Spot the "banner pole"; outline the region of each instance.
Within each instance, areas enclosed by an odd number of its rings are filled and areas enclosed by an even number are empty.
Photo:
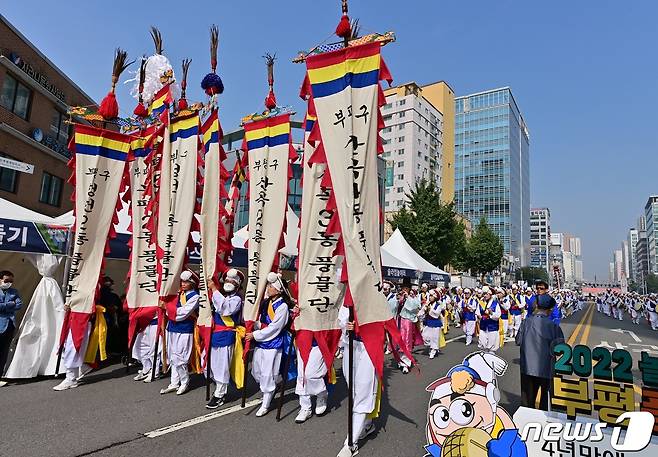
[[[244,357],[243,358],[243,384],[241,404],[241,408],[245,408],[247,396],[247,375],[248,359],[251,351],[248,350]]]
[[[151,371],[151,381],[152,383],[155,379],[155,372],[157,371],[158,355],[159,346],[160,332],[160,328],[158,325],[158,328],[156,332],[154,348],[154,354]]]
[[[353,359],[354,347],[354,330],[350,330],[348,333],[348,351],[349,355],[348,376],[348,445],[350,449],[353,445],[353,419],[354,397],[354,363]],[[349,322],[353,324],[354,320],[354,314],[353,305],[349,307]]]
[[[293,343],[294,339],[291,333],[291,338],[289,346],[284,356],[284,368],[280,394],[277,409],[277,413],[276,418],[277,422],[281,420],[281,414],[286,385],[288,378],[288,372],[292,356],[291,351],[292,353]]]

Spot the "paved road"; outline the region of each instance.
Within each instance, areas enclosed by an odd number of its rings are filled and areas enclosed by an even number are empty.
[[[254,405],[240,410],[238,393],[230,392],[233,401],[212,413],[205,409],[205,391],[202,378],[195,379],[193,390],[182,396],[160,396],[158,392],[168,381],[163,379],[153,384],[135,383],[121,365],[113,365],[88,375],[84,386],[64,392],[55,392],[50,388],[58,382],[50,379],[6,386],[0,389],[0,431],[0,456],[179,456],[299,456],[334,457],[341,446],[346,428],[346,390],[341,379],[330,401],[331,411],[325,417],[311,419],[300,426],[293,422],[299,406],[292,391],[286,397],[282,421],[277,423],[274,412],[262,418],[255,418],[256,403],[260,396],[255,385],[249,385],[249,401]],[[382,413],[378,431],[361,446],[360,456],[423,456],[428,395],[424,388],[475,349],[475,345],[466,347],[462,338],[449,343],[438,358],[430,361],[423,350],[415,352],[420,364],[420,373],[403,374],[387,360]],[[651,332],[646,324],[635,326],[628,321],[618,322],[587,308],[562,323],[569,342],[625,348],[630,351],[651,350],[658,356],[658,332]],[[500,380],[502,398],[500,404],[513,413],[519,404],[518,348],[509,341],[499,353],[511,363],[508,372]],[[188,427],[173,427],[161,434],[151,432],[187,421]],[[461,336],[460,329],[451,329],[448,339]],[[612,329],[632,330],[636,335],[616,332]],[[636,360],[640,352],[632,352]]]

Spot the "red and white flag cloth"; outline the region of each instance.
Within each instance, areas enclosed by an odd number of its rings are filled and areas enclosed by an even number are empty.
[[[165,129],[162,140],[158,183],[156,252],[158,260],[158,286],[160,297],[168,303],[175,303],[179,288],[179,277],[187,261],[187,249],[193,225],[194,213],[197,208],[197,193],[198,189],[197,178],[200,145],[199,136],[199,117],[197,113],[183,117],[171,119],[171,125]]]
[[[302,359],[306,367],[314,338],[327,366],[332,366],[335,353],[341,337],[341,331],[338,325],[338,314],[343,298],[341,292],[346,289],[340,285],[337,276],[338,267],[342,260],[342,256],[334,255],[338,241],[338,234],[327,234],[327,228],[334,212],[326,208],[332,192],[326,163],[312,162],[315,146],[308,141],[308,137],[316,122],[311,100],[309,100],[309,107],[305,121],[305,130],[302,172],[302,198],[297,273],[298,303],[300,314],[295,320],[296,340]]]
[[[202,127],[202,133],[205,152],[203,178],[199,181],[203,186],[203,195],[200,214],[201,260],[199,314],[197,322],[205,348],[209,348],[211,330],[213,326],[212,305],[212,299],[207,284],[207,278],[212,277],[215,283],[219,285],[219,276],[228,269],[222,258],[232,249],[224,223],[227,217],[224,205],[228,195],[225,186],[228,173],[222,162],[226,159],[226,154],[221,144],[222,132],[217,113],[214,109]]]
[[[141,132],[131,140],[131,161],[127,167],[129,175],[129,188],[124,195],[124,200],[129,204],[129,214],[131,218],[131,231],[132,235],[129,241],[130,255],[130,263],[127,280],[126,301],[129,317],[128,338],[129,348],[133,344],[135,335],[145,329],[156,315],[159,301],[157,262],[155,242],[149,221],[151,217],[152,209],[150,203],[153,194],[152,190],[151,171],[155,128],[150,128]]]
[[[332,193],[326,209],[334,211],[327,229],[328,233],[339,233],[340,237],[336,254],[343,254],[345,258],[341,274],[347,285],[344,305],[353,306],[357,332],[362,339],[379,377],[383,377],[383,354],[385,331],[395,340],[399,340],[399,333],[383,293],[380,252],[380,229],[382,218],[379,202],[377,166],[377,155],[383,150],[378,132],[384,125],[379,109],[386,101],[379,83],[381,79],[392,80],[380,54],[380,43],[371,43],[306,57],[307,73],[301,95],[311,96],[317,121],[308,139],[317,146],[311,161],[327,164]]]
[[[119,133],[82,125],[76,125],[71,144],[72,158],[70,164],[75,169],[70,181],[74,187],[75,236],[70,269],[68,275],[66,302],[70,309],[66,316],[61,337],[61,342],[66,340],[70,328],[75,349],[79,351],[87,329],[87,324],[95,310],[99,282],[109,238],[116,235],[113,224],[118,223],[117,206],[120,205],[119,194],[124,176],[124,170],[130,147],[130,137]]]
[[[263,297],[268,273],[278,268],[278,253],[283,244],[283,232],[285,226],[289,180],[292,175],[290,163],[296,159],[297,155],[292,145],[291,138],[290,115],[286,114],[251,122],[244,125],[245,133],[243,148],[248,158],[249,202],[249,230],[247,272],[248,276],[243,313],[248,331],[257,317],[260,303]]]

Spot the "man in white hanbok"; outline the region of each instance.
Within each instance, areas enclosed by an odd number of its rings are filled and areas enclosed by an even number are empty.
[[[265,298],[261,304],[259,312],[259,320],[255,322],[254,331],[246,334],[246,341],[254,340],[256,344],[253,355],[252,374],[255,380],[259,383],[260,389],[263,394],[262,403],[255,416],[262,417],[268,413],[276,388],[276,384],[280,377],[280,371],[286,326],[289,316],[288,306],[282,296],[284,286],[280,275],[271,271],[267,277],[267,284],[265,294]]]

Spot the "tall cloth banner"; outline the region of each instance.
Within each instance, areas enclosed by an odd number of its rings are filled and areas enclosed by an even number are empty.
[[[383,376],[383,349],[386,330],[397,341],[399,334],[382,291],[382,281],[380,251],[380,234],[381,214],[378,191],[377,156],[383,149],[378,131],[384,126],[379,109],[386,101],[379,83],[381,79],[392,80],[380,54],[380,43],[371,43],[311,56],[306,59],[307,74],[302,93],[311,96],[317,120],[309,136],[309,141],[317,145],[311,162],[326,163],[332,190],[327,209],[335,210],[328,224],[328,233],[338,233],[340,237],[336,253],[345,256],[341,274],[346,283],[345,306],[353,306],[358,331],[380,378]]]
[[[186,263],[186,251],[190,237],[197,197],[197,170],[200,145],[199,136],[199,119],[198,112],[188,116],[172,119],[169,128],[165,128],[162,146],[158,187],[157,220],[157,231],[158,285],[160,298],[168,302],[176,298],[179,288],[179,277]]]
[[[248,157],[249,203],[249,229],[247,269],[248,277],[244,303],[244,318],[248,328],[257,318],[260,303],[263,297],[268,273],[278,266],[278,251],[283,245],[283,232],[285,224],[289,186],[288,182],[292,172],[289,161],[296,159],[296,153],[292,147],[290,119],[290,115],[286,114],[244,124],[245,136],[243,147]]]
[[[153,207],[149,204],[153,196],[152,186],[151,157],[154,147],[155,128],[151,128],[142,132],[131,140],[131,161],[128,167],[129,179],[129,190],[124,195],[124,200],[128,202],[132,236],[128,243],[130,250],[130,263],[127,280],[126,301],[129,316],[128,339],[129,348],[133,344],[135,335],[146,328],[157,312],[159,298],[156,248],[152,226],[149,222]]]
[[[74,171],[71,181],[74,186],[75,237],[66,293],[66,303],[70,309],[66,317],[61,334],[61,342],[65,341],[70,328],[76,351],[79,351],[87,329],[87,324],[95,310],[99,279],[104,264],[103,259],[106,252],[108,238],[117,235],[112,224],[118,222],[116,205],[120,204],[119,196],[127,158],[130,148],[130,136],[88,126],[76,125],[71,149]]]
[[[204,347],[208,349],[213,324],[212,307],[212,298],[208,292],[207,278],[212,277],[215,283],[219,285],[218,276],[227,270],[227,265],[222,261],[223,254],[231,250],[230,240],[227,240],[227,232],[224,224],[227,216],[224,204],[228,194],[224,185],[228,174],[222,162],[227,158],[221,143],[222,132],[218,117],[217,110],[213,110],[209,117],[203,124],[202,131],[205,152],[204,161],[204,175],[200,181],[203,186],[203,194],[200,217],[201,251],[201,272],[200,277],[201,285],[199,311],[197,322]]]
[[[299,315],[295,321],[296,339],[302,360],[307,363],[315,339],[327,366],[332,366],[335,352],[340,341],[341,331],[338,325],[338,312],[342,303],[341,286],[337,279],[337,268],[343,257],[334,255],[338,241],[338,234],[327,234],[327,229],[334,211],[326,208],[331,196],[331,190],[326,163],[312,161],[316,146],[307,140],[316,122],[312,100],[309,100],[309,107],[305,121],[305,131],[303,156],[302,197],[297,275]]]
[[[224,220],[224,225],[227,235],[227,239],[230,243],[233,237],[235,216],[238,211],[238,207],[240,200],[240,196],[242,185],[246,181],[245,164],[244,162],[246,157],[244,155],[241,159],[236,151],[236,160],[228,192],[228,197],[225,203],[226,216]],[[224,256],[224,262],[228,265],[230,256],[228,255],[232,250],[232,244],[231,246],[231,251],[227,251]]]

